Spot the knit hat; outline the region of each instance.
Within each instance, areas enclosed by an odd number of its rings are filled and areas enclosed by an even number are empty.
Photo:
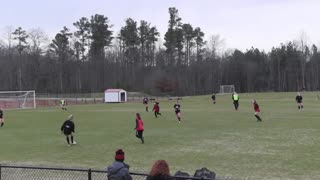
[[[124,152],[122,149],[119,149],[116,151],[115,160],[119,161],[123,161],[125,159]]]

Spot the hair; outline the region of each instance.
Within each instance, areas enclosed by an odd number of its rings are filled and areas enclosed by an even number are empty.
[[[152,176],[170,176],[169,167],[168,163],[164,160],[158,160],[156,161],[155,161],[153,165],[149,175]]]
[[[137,119],[141,119],[141,118],[139,113],[136,113],[136,117]]]

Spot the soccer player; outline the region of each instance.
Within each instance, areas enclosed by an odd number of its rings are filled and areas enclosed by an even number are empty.
[[[180,107],[181,107],[178,101],[178,99],[176,103],[174,106],[173,105],[176,115],[177,118],[180,124],[181,121],[181,112]]]
[[[161,116],[159,104],[159,102],[155,102],[154,105],[153,109],[155,117],[157,118],[157,115],[160,115]]]
[[[298,108],[299,112],[301,110],[303,110],[303,106],[302,102],[303,98],[302,95],[298,92],[296,97],[296,101],[298,104]]]
[[[239,96],[235,91],[232,95],[232,98],[235,109],[237,112],[239,105]]]
[[[66,101],[63,99],[60,100],[60,105],[61,109],[67,111],[66,105]]]
[[[4,118],[3,111],[0,107],[0,127],[3,127],[4,123]]]
[[[74,140],[73,133],[75,133],[75,126],[73,120],[73,115],[69,115],[67,120],[65,121],[61,127],[61,131],[63,132],[66,137],[67,143],[69,147],[70,145],[70,143],[69,136],[71,140],[71,144],[76,144],[76,142]]]
[[[142,144],[144,144],[144,140],[143,133],[144,129],[143,122],[141,118],[139,113],[136,113],[136,127],[134,128],[136,131],[136,137],[140,139],[141,139]]]
[[[258,122],[261,122],[262,120],[259,115],[260,111],[259,105],[258,104],[256,100],[254,99],[252,100],[254,111],[255,112],[254,115],[257,119]]]
[[[216,102],[216,95],[215,94],[211,94],[213,95],[211,96],[213,104],[217,103]]]
[[[149,99],[146,97],[143,98],[143,103],[145,106],[146,111],[148,112],[148,103]]]

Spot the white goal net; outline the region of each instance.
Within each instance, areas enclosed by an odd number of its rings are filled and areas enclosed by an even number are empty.
[[[36,108],[35,91],[0,91],[0,107],[3,109],[27,109]]]
[[[235,92],[235,88],[234,85],[220,85],[220,94],[223,94],[221,95],[226,94],[231,94]]]

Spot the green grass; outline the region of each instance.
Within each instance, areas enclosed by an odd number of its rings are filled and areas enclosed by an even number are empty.
[[[183,122],[178,124],[172,107],[175,101],[161,101],[160,105],[163,116],[155,119],[151,112],[144,112],[144,106],[139,103],[88,105],[69,106],[68,112],[64,112],[58,107],[29,110],[5,111],[6,124],[0,131],[0,164],[38,165],[72,167],[80,167],[100,169],[109,165],[113,162],[115,149],[123,148],[126,156],[126,162],[131,165],[131,170],[136,171],[148,172],[153,162],[158,159],[164,159],[168,161],[172,175],[179,169],[193,174],[197,168],[207,167],[216,172],[218,176],[231,176],[237,178],[266,179],[320,179],[320,105],[316,97],[318,93],[304,93],[304,99],[305,111],[298,112],[294,99],[295,93],[259,93],[255,94],[240,94],[240,111],[234,111],[230,95],[224,96],[217,96],[217,104],[211,105],[210,96],[186,97],[181,101]],[[60,130],[61,125],[70,112],[74,115],[76,126],[76,137],[77,145],[68,147]],[[145,144],[141,144],[135,136],[135,112],[140,112],[145,123]],[[258,123],[253,115],[251,99],[256,97],[261,109],[262,123]]]

